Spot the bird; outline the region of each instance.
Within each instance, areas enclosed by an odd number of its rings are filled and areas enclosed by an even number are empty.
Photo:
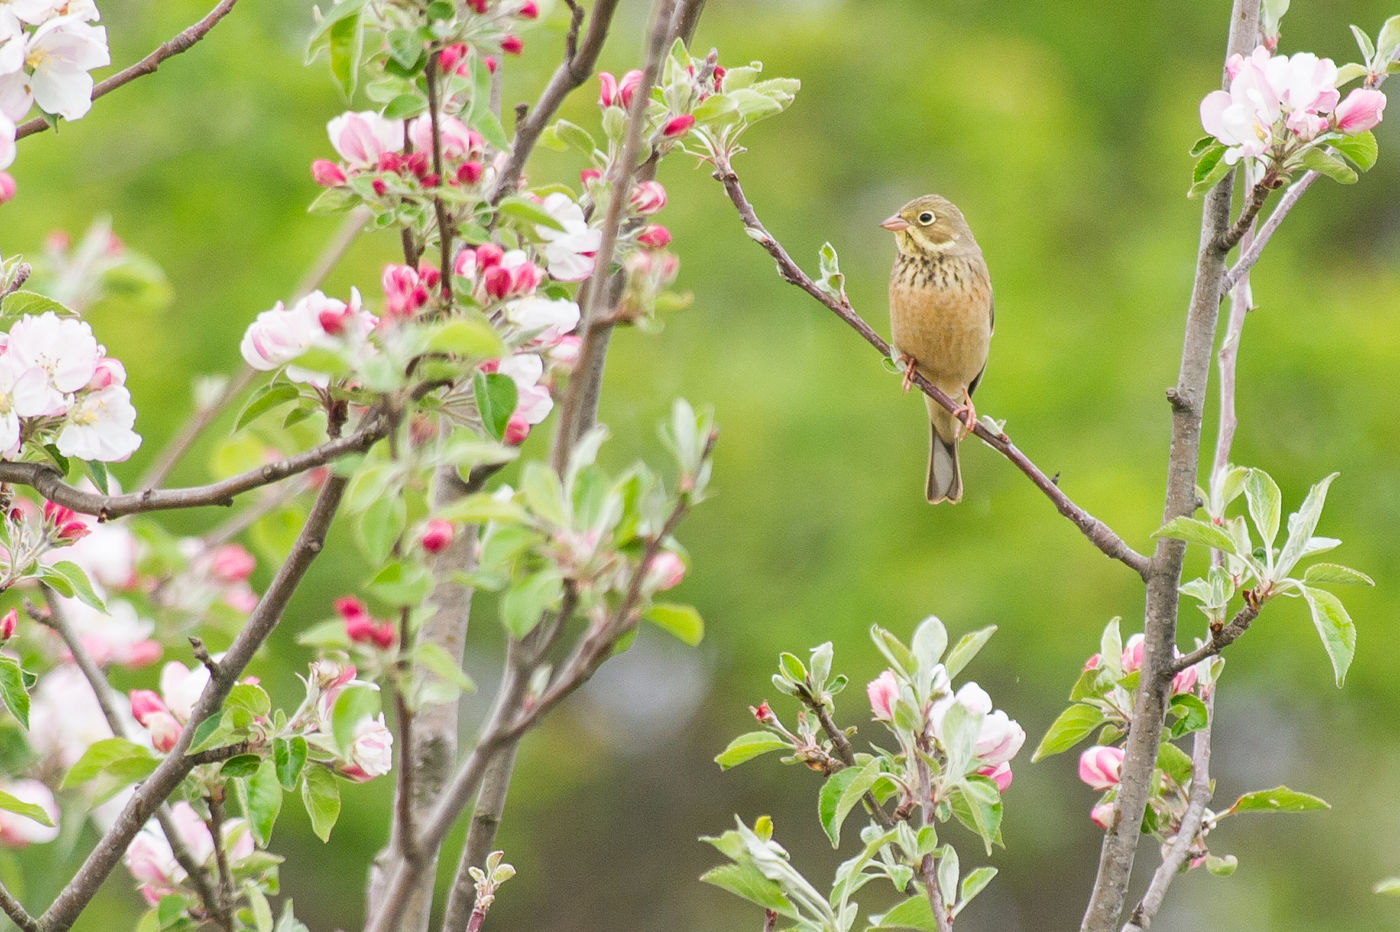
[[[930,193],[910,201],[880,225],[894,233],[898,252],[890,277],[889,300],[893,345],[905,367],[904,390],[908,390],[915,371],[961,405],[956,413],[925,396],[931,431],[926,496],[929,503],[960,502],[963,490],[957,451],[958,442],[971,430],[976,418],[971,398],[985,370],[994,322],[994,304],[989,273],[981,250],[960,210],[944,197]]]

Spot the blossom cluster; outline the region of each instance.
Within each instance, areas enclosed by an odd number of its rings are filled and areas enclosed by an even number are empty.
[[[1338,89],[1339,70],[1332,60],[1306,52],[1274,56],[1265,46],[1259,46],[1247,58],[1236,53],[1227,63],[1230,89],[1209,92],[1199,105],[1203,129],[1226,147],[1224,161],[1233,165],[1242,158],[1266,159],[1280,166],[1292,154],[1329,132],[1352,135],[1370,130],[1381,121],[1386,99],[1381,91],[1368,87],[1354,89],[1343,100]]]
[[[482,159],[484,146],[482,136],[448,113],[439,114],[438,125],[445,178],[434,171],[432,161],[433,145],[431,116],[423,114],[406,123],[387,119],[374,111],[344,112],[327,123],[327,130],[332,146],[341,157],[341,162],[319,159],[313,162],[311,169],[313,180],[322,187],[337,187],[361,176],[370,177],[373,194],[382,197],[398,186],[395,182],[414,182],[423,188],[435,188],[442,184],[470,187],[481,181],[486,174]]]
[[[0,6],[0,170],[8,167],[15,159],[16,124],[25,118],[35,103],[45,113],[76,121],[90,109],[93,84],[90,70],[110,64],[105,27],[91,25],[100,15],[92,0],[9,0]],[[13,195],[13,180],[0,171],[0,203]]]
[[[317,289],[287,308],[280,301],[271,309],[261,312],[248,327],[240,344],[240,351],[245,361],[256,370],[269,371],[286,366],[288,378],[324,388],[329,380],[326,375],[287,364],[314,347],[332,350],[361,348],[380,319],[363,309],[359,291],[352,287],[349,303],[328,297]]]
[[[125,460],[140,446],[141,438],[133,430],[135,415],[125,383],[125,368],[98,344],[88,324],[47,311],[42,314],[22,317],[0,341],[0,456],[16,457],[24,441],[54,442],[61,455],[108,462]]]

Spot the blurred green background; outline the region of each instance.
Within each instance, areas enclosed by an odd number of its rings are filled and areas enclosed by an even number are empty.
[[[676,394],[714,407],[722,429],[712,498],[680,530],[694,564],[677,597],[696,603],[709,624],[705,644],[690,651],[651,630],[525,742],[499,843],[521,874],[501,891],[488,928],[546,930],[749,930],[762,924],[757,911],[694,878],[718,859],[696,838],[768,812],[798,866],[821,884],[838,861],[814,818],[818,777],[766,759],[722,775],[710,758],[752,722],[746,707],[767,697],[790,720],[767,680],[777,653],[830,641],[854,685],[837,709],[843,724],[863,717],[862,685],[881,668],[865,632],[875,622],[906,636],[923,615],[939,614],[954,635],[992,623],[1001,630],[969,671],[1030,734],[1008,794],[1000,877],[958,923],[965,931],[1073,928],[1092,882],[1100,835],[1086,817],[1095,795],[1075,779],[1075,754],[1027,762],[1109,617],[1140,625],[1141,583],[1089,545],[1016,470],[974,441],[964,446],[965,503],[932,509],[920,496],[926,446],[922,408],[851,331],[777,276],[705,169],[678,155],[661,168],[684,288],[696,297],[657,337],[624,331],[613,341],[603,408],[614,464],[642,454],[662,463],[653,428]],[[998,329],[978,404],[1077,501],[1145,552],[1160,516],[1169,419],[1163,389],[1174,381],[1201,206],[1185,198],[1200,97],[1217,84],[1229,3],[1099,1],[1009,6],[989,0],[710,0],[695,44],[804,82],[792,110],[752,131],[736,167],[765,224],[810,268],[823,240],[838,248],[854,305],[881,331],[893,244],[877,223],[910,197],[937,190],[961,205],[984,249],[997,293]],[[1240,362],[1238,462],[1268,468],[1294,508],[1311,482],[1340,469],[1319,532],[1346,541],[1337,558],[1374,576],[1377,589],[1343,593],[1361,632],[1348,684],[1339,691],[1302,605],[1275,603],[1227,656],[1213,761],[1222,808],[1240,792],[1284,783],[1330,800],[1331,813],[1230,819],[1210,840],[1241,863],[1229,880],[1194,873],[1178,881],[1154,929],[1353,930],[1400,928],[1400,904],[1369,892],[1376,879],[1400,872],[1400,688],[1396,677],[1400,491],[1395,423],[1400,362],[1400,110],[1379,128],[1381,163],[1354,188],[1322,182],[1303,200],[1260,262]],[[0,251],[33,251],[51,229],[82,230],[96,214],[110,214],[117,235],[167,270],[175,301],[157,314],[112,308],[92,316],[99,337],[127,366],[145,446],[118,474],[131,482],[187,416],[190,379],[238,367],[237,339],[254,314],[288,295],[339,220],[308,216],[310,160],[329,154],[324,121],[345,109],[322,63],[301,67],[311,4],[246,0],[202,45],[97,104],[85,120],[24,141],[13,169],[22,196],[0,212]],[[359,927],[365,868],[385,836],[390,784],[347,789],[345,815],[325,848],[290,804],[274,839],[298,913],[315,931]],[[291,641],[362,568],[329,552],[313,570],[257,674],[290,701],[308,654]],[[1374,31],[1395,8],[1375,0],[1299,1],[1285,21],[1282,49],[1354,59],[1348,21]],[[129,63],[204,13],[193,0],[107,0],[101,5],[116,63]],[[526,35],[525,57],[507,62],[506,103],[529,100],[560,54],[559,10]],[[326,288],[377,295],[379,266],[396,255],[390,236],[359,241]],[[142,905],[120,870],[78,928],[127,928]],[[628,0],[600,66],[618,73],[638,63],[645,6]],[[36,848],[19,858],[26,898],[37,904],[71,870]],[[474,619],[469,669],[489,689],[500,637],[489,615]],[[544,152],[530,178],[574,182],[577,166]],[[597,120],[592,82],[564,110],[580,124]],[[201,447],[175,477],[201,482],[212,446]],[[171,515],[170,526],[194,532],[218,515]],[[1183,646],[1203,626],[1190,605],[1183,608]],[[960,833],[965,863],[981,863],[971,835]]]

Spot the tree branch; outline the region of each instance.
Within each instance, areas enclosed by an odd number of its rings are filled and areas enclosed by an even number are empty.
[[[342,456],[363,452],[388,433],[390,425],[386,418],[372,416],[354,434],[335,439],[303,452],[208,485],[164,490],[151,489],[120,495],[104,495],[83,490],[67,484],[55,468],[43,463],[0,461],[0,481],[32,487],[47,499],[76,511],[106,520],[135,513],[215,505],[232,506],[235,496],[328,463]]]
[[[723,157],[717,159],[714,176],[724,187],[746,228],[746,232],[776,260],[780,278],[801,289],[835,314],[888,359],[891,353],[890,345],[863,320],[846,300],[826,293],[803,271],[782,246],[764,227],[743,192],[737,174]],[[1131,548],[1107,525],[1076,504],[1041,470],[1013,444],[1004,432],[994,432],[979,421],[972,432],[1023,472],[1051,501],[1059,512],[1071,521],[1091,543],[1109,557],[1125,564],[1140,576],[1146,576],[1148,559]],[[916,371],[910,380],[927,395],[951,411],[958,410],[958,405]]]
[[[1222,292],[1227,291],[1247,275],[1262,253],[1264,247],[1283,220],[1302,195],[1321,176],[1315,171],[1308,171],[1296,182],[1289,186],[1269,216],[1260,227],[1252,242],[1246,245],[1236,262],[1228,271],[1223,279]]]
[[[1117,928],[1123,909],[1152,779],[1172,676],[1180,579],[1185,543],[1164,538],[1158,540],[1148,572],[1144,628],[1144,654],[1113,816],[1104,839],[1095,883],[1081,926],[1081,932],[1110,932]],[[1193,288],[1188,310],[1178,377],[1172,397],[1172,421],[1163,522],[1195,511],[1202,413],[1225,270],[1221,236],[1229,225],[1233,169],[1205,197]],[[1225,58],[1236,53],[1247,54],[1257,43],[1259,10],[1258,0],[1234,0]]]
[[[169,754],[141,784],[66,887],[38,920],[45,932],[68,930],[118,862],[132,839],[163,801],[167,799],[198,761],[186,753],[198,724],[217,712],[245,667],[279,622],[286,604],[323,546],[325,534],[338,507],[347,479],[333,475],[324,483],[297,540],[273,580],[219,664],[219,676],[212,678],[193,707],[189,720]]]
[[[43,932],[37,920],[26,911],[21,902],[0,882],[0,910],[23,932]]]
[[[205,17],[162,44],[144,58],[120,72],[96,84],[90,96],[94,101],[105,94],[138,78],[155,72],[162,62],[189,49],[200,40],[226,15],[230,12],[237,0],[222,0]],[[48,129],[49,125],[43,117],[37,117],[22,124],[17,128],[16,140]]]

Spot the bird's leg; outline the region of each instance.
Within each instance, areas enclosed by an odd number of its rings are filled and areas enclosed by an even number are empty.
[[[912,355],[906,353],[899,355],[899,361],[905,365],[901,386],[902,393],[908,393],[912,386],[917,362]]]
[[[969,392],[964,388],[963,395],[963,402],[952,412],[955,418],[960,421],[964,429],[958,438],[960,440],[973,430],[976,422],[976,413]]]

